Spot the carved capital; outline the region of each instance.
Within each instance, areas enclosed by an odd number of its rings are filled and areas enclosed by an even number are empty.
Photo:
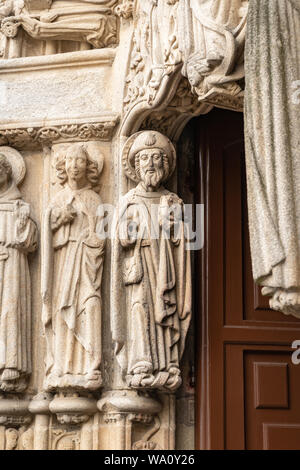
[[[102,141],[108,141],[112,139],[113,133],[118,122],[118,117],[113,114],[110,118],[91,122],[76,122],[68,124],[55,124],[46,126],[38,125],[30,127],[21,127],[17,128],[8,126],[4,129],[0,129],[0,145],[10,145],[20,149],[28,147],[35,147],[47,144],[66,142],[97,140]]]

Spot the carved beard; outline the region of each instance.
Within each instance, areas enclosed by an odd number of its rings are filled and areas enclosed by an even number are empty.
[[[142,172],[142,180],[147,188],[150,187],[156,188],[160,183],[162,180],[164,176],[164,169],[162,168],[158,168],[160,169],[155,169],[155,173],[151,173],[147,170],[144,172]]]

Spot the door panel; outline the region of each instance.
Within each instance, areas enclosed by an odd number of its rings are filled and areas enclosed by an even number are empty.
[[[293,365],[291,361],[292,350],[290,346],[295,339],[300,339],[300,321],[290,316],[286,316],[269,308],[268,299],[263,297],[258,286],[253,284],[248,231],[243,133],[243,123],[241,114],[220,110],[215,110],[199,119],[196,124],[200,166],[199,171],[202,188],[202,198],[197,201],[205,204],[205,245],[197,260],[201,297],[198,302],[201,311],[198,320],[199,341],[198,356],[198,440],[200,448],[223,449],[300,449],[299,428],[300,420],[300,378],[300,366]]]

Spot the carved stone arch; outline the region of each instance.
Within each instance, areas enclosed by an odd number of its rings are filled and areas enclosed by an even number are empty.
[[[193,117],[209,112],[214,106],[237,111],[243,111],[243,66],[241,55],[244,45],[244,34],[248,1],[234,0],[211,2],[211,17],[206,17],[199,2],[189,0],[147,1],[136,0],[133,15],[133,27],[131,47],[128,64],[128,70],[124,93],[124,111],[119,133],[121,139],[129,136],[141,129],[152,129],[159,130],[176,142],[187,122]],[[240,20],[225,26],[224,20],[229,21],[227,16],[223,18],[220,12],[225,12],[228,7],[242,10],[235,14]],[[197,38],[196,28],[201,29],[205,42],[205,51],[199,50],[203,45]],[[189,30],[188,40],[184,37]]]

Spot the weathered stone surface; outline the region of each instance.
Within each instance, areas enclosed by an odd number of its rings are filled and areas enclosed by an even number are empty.
[[[186,248],[183,218],[183,203],[176,194],[166,190],[163,185],[174,171],[176,160],[175,149],[169,140],[158,132],[145,131],[131,137],[124,147],[123,160],[127,176],[138,183],[137,187],[125,195],[120,201],[113,232],[112,273],[112,337],[116,344],[117,359],[126,377],[128,387],[140,389],[157,389],[175,391],[181,384],[179,363],[184,347],[186,333],[189,326],[191,314],[191,276],[190,253]]]
[[[286,0],[262,1],[252,0],[249,11],[246,55],[245,59],[246,71],[246,143],[249,221],[254,279],[264,287],[263,293],[272,297],[270,301],[271,308],[300,317],[300,158],[299,135],[300,105],[297,93],[300,67],[300,2]]]
[[[8,304],[1,293],[0,364],[0,449],[78,450],[83,449],[175,449],[177,422],[177,447],[189,448],[189,434],[193,424],[193,384],[189,385],[188,402],[184,396],[186,385],[179,391],[179,405],[187,403],[186,413],[175,419],[176,392],[191,365],[180,362],[191,317],[191,286],[190,253],[184,250],[183,218],[176,211],[170,225],[169,208],[175,203],[182,209],[182,191],[176,189],[176,176],[167,181],[175,167],[175,145],[188,120],[217,106],[242,111],[244,95],[244,47],[248,2],[250,7],[246,59],[246,122],[249,211],[254,277],[272,297],[271,307],[299,316],[299,193],[299,141],[297,126],[299,119],[299,0],[135,0],[55,1],[47,0],[4,0],[0,6],[0,151],[15,163],[20,176],[0,198],[0,284],[12,297],[14,307],[21,298],[22,306],[12,311],[6,325],[2,307]],[[7,254],[18,263],[17,276],[2,276],[1,269],[9,269]],[[103,221],[108,235],[113,227],[114,238],[102,239],[95,226]],[[115,225],[111,226],[111,208],[104,204],[118,205],[122,212],[115,213]],[[181,164],[192,158],[188,150],[180,150]],[[10,234],[17,232],[17,247],[7,243]],[[158,238],[150,238],[149,227],[157,225]],[[140,238],[134,236],[135,228],[145,226]],[[20,207],[13,213],[2,209],[11,205]],[[163,237],[169,224],[172,238]],[[8,367],[8,357],[19,360]],[[17,315],[26,326],[20,329]],[[122,214],[130,217],[123,225]],[[179,166],[179,181],[184,164]],[[27,257],[38,246],[37,253]]]
[[[25,203],[17,187],[25,177],[26,169],[22,156],[15,150],[8,147],[0,147],[0,374],[0,391],[5,392],[21,392],[26,389],[28,377],[31,373],[32,368],[31,343],[31,283],[28,265],[27,254],[36,250],[37,246],[37,230],[36,225],[32,218],[29,204]]]
[[[102,381],[100,369],[101,359],[101,318],[102,314],[101,291],[105,239],[98,238],[97,232],[102,221],[101,213],[102,201],[95,189],[99,184],[99,178],[103,165],[103,159],[92,144],[77,143],[72,145],[57,155],[55,165],[57,177],[63,188],[51,202],[45,214],[44,220],[42,270],[43,320],[47,342],[46,374],[45,389],[50,391],[61,390],[96,390],[100,388]]]

